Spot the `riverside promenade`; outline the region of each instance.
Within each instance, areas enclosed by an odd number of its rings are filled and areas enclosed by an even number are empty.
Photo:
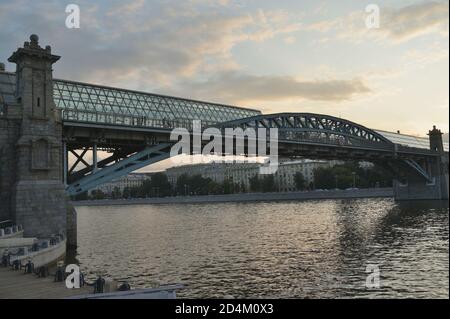
[[[393,188],[372,188],[370,189],[336,190],[297,192],[273,193],[248,193],[240,194],[218,195],[190,196],[179,196],[156,198],[115,199],[76,201],[72,202],[74,206],[93,206],[116,205],[130,205],[153,204],[177,204],[181,203],[192,204],[208,203],[235,202],[250,202],[273,201],[287,201],[310,200],[345,199],[368,198],[394,198]]]
[[[31,274],[24,274],[23,270],[14,271],[9,268],[0,268],[0,299],[59,299],[93,293],[93,288],[87,286],[76,289],[67,289],[64,282],[54,282],[53,275],[45,278],[39,278],[35,275]]]

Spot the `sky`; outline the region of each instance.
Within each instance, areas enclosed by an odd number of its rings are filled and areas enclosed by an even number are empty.
[[[388,1],[316,1],[219,0],[161,1],[60,1],[0,0],[0,62],[6,63],[7,70],[13,71],[15,66],[5,61],[33,33],[39,34],[41,46],[51,45],[54,54],[63,56],[54,67],[54,76],[60,78],[249,107],[260,109],[265,113],[290,112],[311,112],[335,115],[373,128],[424,136],[434,124],[447,133],[449,128],[449,1],[392,0]],[[68,29],[65,25],[66,16],[65,7],[72,2],[80,7],[80,29]],[[380,28],[368,28],[365,23],[368,13],[364,10],[371,2],[380,8]]]

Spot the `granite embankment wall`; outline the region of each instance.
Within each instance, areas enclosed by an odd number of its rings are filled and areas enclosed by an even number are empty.
[[[159,198],[147,198],[116,200],[75,201],[71,203],[75,206],[94,206],[117,205],[130,205],[153,204],[168,204],[191,203],[206,203],[229,202],[246,202],[269,201],[285,201],[308,200],[333,199],[371,198],[393,197],[393,188],[377,188],[375,189],[343,190],[320,191],[304,192],[272,193],[254,193],[242,194],[220,195],[196,196],[183,196]]]

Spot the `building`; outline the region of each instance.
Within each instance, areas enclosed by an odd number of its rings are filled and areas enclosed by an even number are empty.
[[[169,181],[174,188],[179,177],[183,175],[187,175],[191,176],[200,175],[204,178],[209,178],[218,183],[222,183],[227,180],[235,184],[245,185],[246,190],[250,189],[250,179],[259,173],[259,169],[262,164],[258,163],[212,163],[206,164],[187,165],[169,168],[166,172]],[[277,171],[274,175],[274,177],[278,191],[282,192],[295,191],[296,189],[295,176],[297,172],[303,173],[307,187],[314,182],[314,170],[320,167],[328,167],[336,165],[338,161],[327,161],[302,159],[297,161],[280,163]]]
[[[107,195],[112,195],[113,191],[117,188],[122,194],[125,188],[130,188],[139,187],[143,185],[144,181],[149,180],[151,175],[146,173],[132,173],[128,175],[120,178],[119,178],[107,183],[101,185],[92,191],[100,191]]]
[[[274,175],[275,181],[280,192],[286,192],[293,191],[297,190],[295,179],[295,175],[299,172],[304,176],[306,186],[313,185],[314,181],[314,172],[317,168],[334,166],[339,162],[335,161],[330,161],[316,160],[302,159],[302,160],[287,162],[280,163],[279,167],[277,171]]]
[[[204,178],[209,178],[217,183],[222,183],[227,180],[237,183],[244,184],[248,189],[249,185],[249,179],[258,174],[259,164],[253,163],[210,163],[208,164],[184,165],[170,168],[166,170],[166,174],[171,185],[175,186],[179,177],[185,174],[191,176],[200,175]]]

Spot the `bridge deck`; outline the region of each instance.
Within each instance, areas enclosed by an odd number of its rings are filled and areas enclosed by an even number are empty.
[[[93,289],[92,287],[83,287],[79,289],[66,289],[64,282],[54,282],[53,277],[51,276],[44,278],[38,278],[37,276],[29,274],[24,274],[23,270],[19,271],[14,271],[9,268],[0,268],[0,299],[58,299],[92,293]]]

